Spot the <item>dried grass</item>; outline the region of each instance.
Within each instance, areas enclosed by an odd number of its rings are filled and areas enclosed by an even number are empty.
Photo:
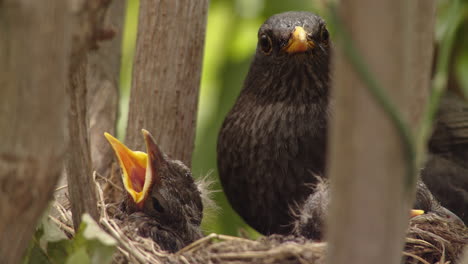
[[[113,188],[119,188],[119,186],[108,181],[96,180],[96,173],[95,180],[98,192],[98,205],[101,214],[100,223],[103,228],[118,241],[119,245],[114,258],[114,263],[133,263],[144,264],[148,263],[167,264],[209,263],[262,264],[280,263],[285,264],[302,263],[324,264],[325,262],[327,244],[323,242],[313,242],[301,237],[283,236],[277,236],[263,237],[256,241],[247,239],[216,234],[211,234],[191,244],[174,254],[163,251],[151,239],[138,236],[136,228],[131,226],[122,226],[114,216],[118,209],[116,203],[109,203],[109,198],[105,197],[102,186],[106,189]],[[405,247],[403,253],[404,263],[411,264],[455,264],[461,256],[463,249],[468,242],[468,232],[466,227],[443,219],[435,215],[428,214],[420,216],[411,219],[407,234]],[[50,217],[61,229],[71,237],[74,233],[72,225],[71,213],[66,204],[66,198],[60,201],[56,200],[53,205],[55,214]],[[115,195],[115,190],[111,193]]]

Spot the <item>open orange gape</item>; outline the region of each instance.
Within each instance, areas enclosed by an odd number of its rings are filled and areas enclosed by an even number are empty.
[[[147,153],[139,151],[134,151],[130,149],[113,136],[106,132],[104,134],[114,150],[119,161],[122,172],[122,178],[125,189],[134,201],[138,208],[142,208],[145,200],[148,195],[149,191],[158,178],[158,176],[154,169],[151,161],[148,157]],[[158,156],[162,155],[150,133],[146,130],[142,129],[142,133],[145,141],[147,152],[154,155],[155,153]]]

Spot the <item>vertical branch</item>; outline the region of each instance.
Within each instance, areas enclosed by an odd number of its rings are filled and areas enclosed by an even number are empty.
[[[88,89],[87,98],[88,108],[90,145],[93,168],[102,175],[107,175],[114,157],[110,146],[103,136],[104,131],[115,135],[118,112],[119,94],[119,79],[120,71],[121,49],[124,13],[126,0],[114,0],[111,4],[107,13],[106,20],[106,24],[110,24],[111,30],[116,32],[116,37],[109,41],[100,44],[99,49],[91,51],[88,56],[88,74],[87,83]]]
[[[88,131],[86,95],[87,91],[86,84],[86,72],[87,58],[86,53],[79,56],[74,56],[70,67],[69,78],[69,82],[67,86],[67,93],[70,100],[70,107],[68,110],[68,123],[69,145],[66,157],[66,167],[68,187],[68,191],[70,196],[73,222],[75,230],[79,227],[82,214],[88,212],[93,218],[98,219],[98,214],[96,202],[95,189],[92,180],[92,172],[90,150],[88,135]]]
[[[404,146],[396,128],[389,117],[371,96],[366,86],[345,53],[338,47],[334,61],[333,95],[335,99],[335,112],[331,124],[330,165],[329,171],[332,185],[332,201],[328,226],[330,247],[328,253],[328,263],[399,263],[405,230],[412,197],[405,187],[406,168],[408,164],[404,159],[406,155]],[[430,53],[432,49],[432,41],[423,42],[432,38],[434,1],[388,1],[358,0],[341,2],[340,14],[353,42],[375,76],[386,90],[387,98],[395,103],[405,119],[412,121],[410,130],[415,131],[417,121],[420,121],[430,75]],[[343,46],[350,43],[337,43]]]
[[[204,0],[199,1],[181,0],[164,1],[152,0],[141,0],[140,5],[140,14],[130,102],[127,132],[127,142],[129,146],[139,149],[143,149],[143,141],[141,140],[140,129],[145,128],[155,135],[165,152],[182,161],[190,166],[194,143],[196,116],[205,32],[208,1]]]
[[[50,198],[62,168],[62,159],[65,149],[65,115],[67,103],[63,86],[66,82],[67,66],[70,43],[69,28],[69,20],[67,14],[68,6],[66,1],[58,0],[35,1],[5,0],[0,2],[0,154],[0,259],[2,263],[19,263],[34,231],[38,218],[43,212]]]
[[[415,135],[416,158],[415,162],[418,169],[423,166],[426,155],[426,148],[429,135],[424,135],[418,134],[422,128],[425,129],[426,125],[421,123],[428,121],[424,119],[427,114],[428,101],[430,98],[429,94],[431,85],[431,70],[433,63],[434,48],[435,42],[434,37],[434,33],[436,13],[436,5],[435,1],[416,0],[408,3],[410,11],[407,35],[408,42],[407,51],[407,57],[409,65],[407,76],[409,88],[409,96],[402,100],[406,100],[405,104],[409,106],[409,121],[413,124],[419,124],[419,127],[413,126],[412,128]],[[432,122],[429,126],[432,132]]]
[[[90,214],[93,218],[98,219],[99,216],[97,208],[95,186],[92,181],[92,171],[91,158],[88,134],[87,103],[87,83],[86,79],[87,73],[88,51],[93,48],[94,49],[98,48],[98,41],[107,38],[106,30],[102,27],[109,1],[98,1],[88,0],[84,1],[76,0],[70,0],[75,21],[73,29],[73,39],[71,55],[71,59],[69,67],[69,78],[67,88],[68,95],[70,99],[70,106],[68,110],[68,125],[69,143],[67,152],[65,165],[67,173],[68,189],[70,197],[73,223],[76,230],[79,226],[82,214],[86,212]]]
[[[433,62],[434,46],[435,42],[434,37],[435,17],[436,7],[435,1],[417,0],[408,3],[410,11],[407,34],[407,43],[408,45],[406,50],[409,67],[407,74],[410,96],[402,99],[406,100],[405,104],[409,106],[409,122],[419,124],[422,120],[431,85],[430,71]],[[418,132],[413,130],[414,133]]]

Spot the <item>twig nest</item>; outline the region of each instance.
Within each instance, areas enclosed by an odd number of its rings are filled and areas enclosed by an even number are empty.
[[[468,242],[468,231],[466,226],[460,223],[448,220],[447,218],[443,218],[435,214],[425,214],[411,219],[409,228],[407,233],[406,244],[404,249],[405,255],[405,263],[411,264],[416,263],[457,263],[463,251],[463,249]]]
[[[182,252],[178,254],[178,258],[169,261],[169,263],[184,263],[179,259],[185,259],[192,263],[211,263],[215,264],[222,263],[280,263],[284,264],[303,263],[314,263],[318,264],[325,263],[325,255],[326,243],[316,243],[301,237],[275,235],[261,238],[256,241],[245,239],[212,234],[209,242],[203,243],[196,247]],[[214,243],[215,238],[223,239],[223,241]]]
[[[275,235],[254,240],[215,234],[208,235],[196,241],[174,254],[164,251],[151,239],[139,236],[135,226],[123,225],[118,216],[119,208],[114,204],[105,202],[101,186],[97,184],[99,195],[98,204],[101,211],[100,225],[120,243],[114,258],[114,263],[166,263],[175,264],[198,263],[226,263],[249,264],[275,263],[288,264],[296,263],[325,264],[327,243],[323,242],[315,242],[302,237]],[[465,247],[468,242],[468,229],[462,224],[430,213],[412,218],[409,223],[403,255],[403,263],[410,264],[457,264]],[[52,216],[66,232],[73,231],[70,212],[57,200],[54,206],[59,209],[65,220],[60,221]]]

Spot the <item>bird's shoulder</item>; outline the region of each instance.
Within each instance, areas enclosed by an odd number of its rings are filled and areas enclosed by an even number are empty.
[[[443,97],[441,105],[437,115],[434,131],[429,143],[429,148],[432,153],[440,154],[450,158],[455,157],[459,162],[468,164],[468,104],[456,95],[449,93]]]

